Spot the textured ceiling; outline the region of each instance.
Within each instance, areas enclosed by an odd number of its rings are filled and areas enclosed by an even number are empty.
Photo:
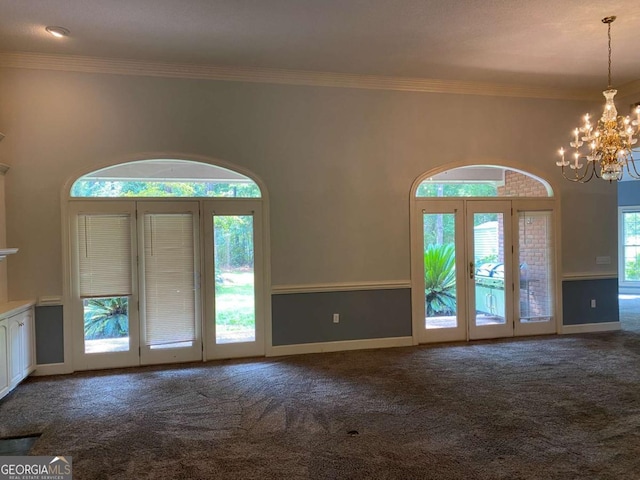
[[[613,82],[616,87],[640,79],[640,6],[636,0],[406,0],[12,0],[0,0],[0,52],[29,52],[233,67],[252,67],[451,80],[554,87],[605,89],[607,81],[607,30],[601,19],[609,14],[619,16],[613,26]],[[70,29],[71,36],[57,41],[43,30],[46,25],[58,25]]]

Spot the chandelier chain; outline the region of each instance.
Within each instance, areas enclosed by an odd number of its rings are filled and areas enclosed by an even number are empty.
[[[613,22],[608,22],[608,89],[612,89],[611,68],[611,57],[612,53],[611,44],[611,23]]]

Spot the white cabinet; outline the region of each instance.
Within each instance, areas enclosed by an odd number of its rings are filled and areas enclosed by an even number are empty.
[[[0,399],[16,386],[35,369],[35,330],[33,302],[11,302],[5,305],[0,306],[0,347],[4,347],[0,351]]]
[[[9,360],[10,386],[12,387],[18,384],[22,378],[22,360],[21,356],[22,342],[22,325],[21,318],[15,318],[18,316],[12,316],[7,319],[8,323],[9,341]]]
[[[10,344],[9,353],[10,351],[10,383],[12,387],[16,385],[32,372],[34,368],[34,361],[33,308],[7,318]]]
[[[22,348],[23,372],[23,378],[25,378],[35,370],[36,364],[35,335],[35,315],[34,308],[31,307],[23,313],[23,319]]]
[[[8,320],[0,320],[0,398],[10,391],[9,370],[9,359],[8,355],[9,347]]]

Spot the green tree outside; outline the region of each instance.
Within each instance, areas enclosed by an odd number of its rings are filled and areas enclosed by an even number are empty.
[[[225,182],[202,182],[198,181],[182,182],[166,181],[162,182],[148,181],[114,181],[81,179],[74,183],[71,192],[71,196],[76,197],[112,198],[123,197],[203,197],[212,198],[216,197],[231,198],[257,198],[261,196],[258,186],[253,183]]]

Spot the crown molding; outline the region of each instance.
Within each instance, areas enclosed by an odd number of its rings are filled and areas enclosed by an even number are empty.
[[[26,53],[0,53],[0,68],[18,68],[106,74],[229,81],[311,86],[436,93],[529,98],[591,101],[600,97],[589,89],[566,89],[530,86],[459,81],[404,77],[394,77],[278,69],[214,66],[172,63],[162,63],[132,60],[63,55],[55,55],[24,52]]]
[[[640,101],[640,79],[628,83],[623,85],[618,89],[618,93],[619,97],[636,97],[635,101]]]

